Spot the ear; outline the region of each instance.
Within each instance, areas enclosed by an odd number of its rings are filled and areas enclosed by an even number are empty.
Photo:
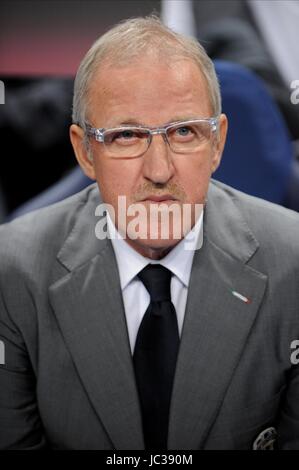
[[[74,151],[77,160],[84,173],[90,178],[95,180],[96,179],[93,160],[92,159],[84,144],[84,132],[82,128],[77,125],[73,124],[70,127],[70,138]]]
[[[219,126],[218,135],[215,136],[214,153],[212,159],[212,164],[211,169],[213,174],[216,171],[220,164],[222,155],[226,140],[228,126],[228,122],[227,118],[225,114],[221,114],[219,118]]]

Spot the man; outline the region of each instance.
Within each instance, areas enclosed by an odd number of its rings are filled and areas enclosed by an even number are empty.
[[[299,448],[299,374],[296,366],[299,331],[298,304],[299,218],[296,213],[248,196],[209,179],[220,163],[228,123],[221,111],[219,88],[213,65],[199,44],[165,28],[157,19],[150,17],[129,20],[113,28],[94,44],[81,63],[75,83],[71,139],[77,159],[86,174],[98,182],[77,195],[50,207],[25,216],[3,227],[0,232],[1,266],[0,336],[5,352],[0,370],[0,448],[53,449],[226,449]]]

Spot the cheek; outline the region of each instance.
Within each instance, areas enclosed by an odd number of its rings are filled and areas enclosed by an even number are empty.
[[[98,184],[103,198],[105,202],[113,204],[116,202],[119,195],[125,195],[129,198],[132,193],[133,193],[140,170],[140,164],[136,164],[136,161],[112,160],[101,161],[98,157],[95,161],[95,170]]]
[[[187,202],[196,203],[202,202],[205,198],[212,172],[211,168],[211,164],[210,155],[201,155],[199,156],[192,156],[190,160],[186,161],[181,161],[176,165],[177,171],[177,177],[181,185],[184,189],[187,198]]]

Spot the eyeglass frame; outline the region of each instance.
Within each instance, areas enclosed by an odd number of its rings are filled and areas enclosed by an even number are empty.
[[[125,125],[113,128],[98,128],[92,127],[89,123],[85,123],[86,130],[86,134],[95,138],[96,141],[105,145],[106,145],[105,140],[104,142],[106,132],[127,130],[130,129],[144,130],[149,132],[147,149],[142,153],[135,157],[129,157],[132,158],[137,158],[142,156],[148,150],[150,146],[154,135],[163,135],[164,141],[166,141],[170,149],[175,153],[185,153],[183,152],[177,152],[173,150],[169,142],[167,135],[167,131],[173,127],[178,125],[182,125],[195,124],[201,122],[208,122],[211,126],[211,132],[214,133],[218,131],[219,125],[219,121],[220,115],[207,118],[202,118],[179,121],[173,122],[161,127],[155,127],[153,128],[140,125]]]

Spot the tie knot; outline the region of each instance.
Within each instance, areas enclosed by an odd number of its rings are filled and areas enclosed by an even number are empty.
[[[167,300],[171,301],[170,286],[170,282],[172,274],[168,269],[163,266],[159,264],[149,264],[137,275],[143,283],[150,295],[151,301],[163,301]]]

